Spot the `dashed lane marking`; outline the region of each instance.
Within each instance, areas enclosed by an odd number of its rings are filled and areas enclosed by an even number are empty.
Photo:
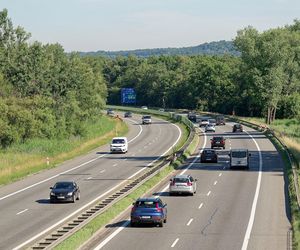
[[[179,238],[177,238],[173,243],[171,246],[171,248],[174,248],[177,243],[179,240]]]

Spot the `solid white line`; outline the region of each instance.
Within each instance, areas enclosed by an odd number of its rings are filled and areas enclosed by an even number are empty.
[[[16,214],[17,215],[19,215],[29,210],[27,209],[25,209],[21,211]]]
[[[192,224],[193,218],[192,218],[188,221],[187,226],[190,226],[191,222]]]
[[[259,155],[259,171],[256,188],[255,194],[251,210],[251,212],[247,228],[244,238],[243,244],[241,249],[244,250],[246,250],[250,239],[250,236],[252,229],[254,221],[257,204],[259,195],[261,182],[262,174],[262,165],[263,167],[262,158],[262,154],[259,146],[255,139],[254,139],[252,135],[251,135],[246,131],[247,134],[251,137],[255,144],[257,148]]]
[[[98,250],[105,246],[106,244],[118,234],[131,222],[127,221],[125,223],[120,226],[120,228],[119,228],[110,235],[98,245],[94,248],[94,250]],[[164,154],[157,158],[158,159],[165,155],[167,152],[175,146],[181,137],[182,133],[179,127],[175,124],[172,125],[176,126],[179,131],[179,136],[176,141]],[[127,179],[131,179],[132,178],[140,172],[143,171],[144,168],[134,174],[130,177]],[[161,192],[163,192],[167,190],[169,186],[168,184],[167,186],[165,186]],[[147,167],[151,165],[154,162],[152,162],[148,164]],[[192,166],[192,162],[189,166],[189,167]],[[193,160],[196,161],[196,160],[197,159]],[[158,196],[159,195],[155,196],[158,197]]]
[[[126,158],[123,160],[126,161],[128,159]]]
[[[217,183],[217,181],[215,181],[214,184],[215,186]]]
[[[89,180],[93,178],[92,177],[89,177],[85,180]]]
[[[177,243],[179,240],[179,238],[177,238],[173,243],[171,246],[171,248],[174,248]]]
[[[219,176],[220,178],[222,175],[222,173],[220,173]]]
[[[72,171],[80,168],[103,157],[109,154],[109,153],[102,155],[92,159],[77,166],[68,170],[62,172],[58,174],[48,178],[36,183],[14,192],[2,197],[0,197],[0,201],[15,195],[22,192],[39,185],[55,178],[56,178],[61,175],[68,173]],[[129,143],[135,140],[142,132],[142,130],[143,130],[141,125],[138,126],[140,126],[140,130],[137,136],[130,140]],[[135,122],[136,121],[133,121],[137,124],[139,124]]]
[[[201,209],[203,205],[203,203],[201,203],[198,208],[199,209]]]
[[[112,165],[114,166],[113,167],[117,166],[119,164],[116,163]]]
[[[178,137],[172,146],[160,156],[158,157],[150,163],[145,167],[141,169],[134,174],[129,177],[125,180],[121,182],[104,193],[97,197],[95,199],[88,203],[83,206],[56,223],[38,234],[29,239],[25,242],[14,248],[14,250],[23,248],[26,245],[38,238],[46,233],[64,222],[85,208],[89,206],[107,194],[111,192],[118,187],[124,183],[128,181],[127,180],[132,178],[139,173],[150,166],[152,164],[158,160],[166,154],[177,144],[180,139],[182,135],[182,133],[180,129],[176,124],[171,124],[173,125],[178,129],[179,133]],[[121,231],[124,227],[121,227]]]
[[[208,197],[211,193],[211,192],[210,190],[207,194]]]

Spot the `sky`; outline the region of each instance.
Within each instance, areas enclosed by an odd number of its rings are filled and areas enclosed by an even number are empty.
[[[20,26],[31,33],[31,41],[38,41],[44,43],[60,43],[67,52],[74,51],[93,51],[104,50],[109,51],[154,48],[181,47],[195,46],[207,42],[234,39],[238,30],[251,26],[260,31],[292,24],[294,19],[300,19],[300,0],[164,0],[0,0],[0,10],[7,9],[14,26]]]

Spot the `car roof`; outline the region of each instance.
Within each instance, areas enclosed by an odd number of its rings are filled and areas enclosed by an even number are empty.
[[[248,151],[248,149],[231,149],[232,152],[243,152]]]
[[[157,197],[141,197],[143,198],[139,198],[135,201],[158,201],[161,199]]]
[[[127,139],[127,137],[115,137],[111,140],[120,139],[128,140]]]
[[[190,177],[190,175],[175,175],[174,178],[186,178]]]

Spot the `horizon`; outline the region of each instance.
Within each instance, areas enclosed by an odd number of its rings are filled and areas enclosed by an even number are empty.
[[[192,47],[207,43],[218,41],[232,41],[239,30],[251,25],[260,32],[270,29],[292,24],[294,19],[299,19],[300,7],[300,1],[294,0],[254,0],[250,2],[245,0],[228,0],[227,2],[192,0],[183,1],[179,0],[154,0],[150,1],[144,0],[114,0],[110,1],[100,0],[67,0],[61,1],[55,0],[51,1],[27,0],[23,2],[15,0],[1,0],[0,5],[1,10],[6,8],[14,26],[21,26],[32,35],[31,41],[37,41],[47,44],[60,43],[67,52],[120,51],[166,48],[175,48]]]

